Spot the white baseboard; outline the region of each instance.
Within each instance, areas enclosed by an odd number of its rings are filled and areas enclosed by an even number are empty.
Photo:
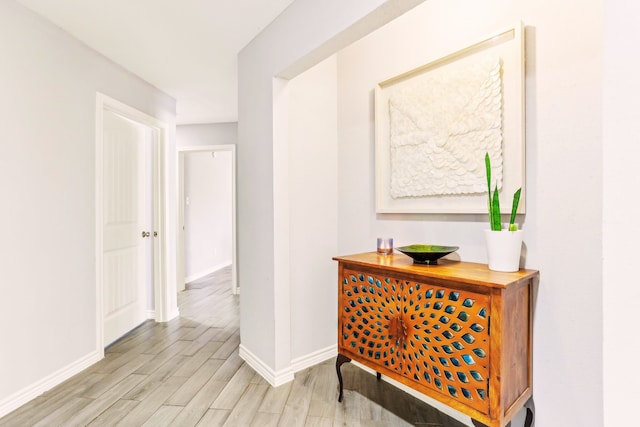
[[[197,272],[185,277],[184,282],[189,283],[204,277],[210,274],[228,266],[232,265],[231,261],[227,261],[229,262],[224,262],[211,267],[205,270]]]
[[[337,357],[337,346],[335,344],[324,349],[319,350],[310,354],[299,358],[293,359],[291,363],[291,367],[294,373],[313,366],[332,358]]]
[[[252,368],[265,379],[268,383],[274,387],[277,387],[293,380],[294,378],[294,372],[291,367],[277,372],[273,370],[247,349],[240,343],[239,350],[239,356]]]
[[[0,417],[2,417],[63,382],[101,360],[104,356],[103,351],[95,351],[35,383],[30,385],[1,401],[0,402]]]
[[[179,317],[180,316],[180,312],[178,307],[176,306],[175,305],[169,313],[168,312],[167,319],[163,321],[166,322],[167,322]]]
[[[165,323],[170,321],[178,317],[179,317],[180,313],[178,306],[174,306],[169,308],[171,310],[167,313],[166,318],[158,318],[156,315],[156,311],[154,310],[147,310],[147,319],[153,320],[159,323]]]
[[[293,380],[295,373],[318,364],[337,355],[337,346],[333,345],[317,351],[305,356],[292,360],[291,364],[288,368],[276,372],[268,366],[241,344],[239,345],[239,356],[271,385],[277,387]]]

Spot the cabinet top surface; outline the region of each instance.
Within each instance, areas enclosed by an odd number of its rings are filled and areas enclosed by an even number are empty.
[[[438,260],[438,264],[434,265],[414,264],[411,258],[402,254],[379,255],[376,251],[357,254],[333,257],[333,259],[341,263],[365,267],[372,267],[396,272],[405,273],[427,277],[471,283],[492,287],[504,288],[531,278],[537,278],[539,274],[538,270],[531,270],[521,269],[516,272],[508,273],[489,270],[486,264],[474,263],[442,259]]]

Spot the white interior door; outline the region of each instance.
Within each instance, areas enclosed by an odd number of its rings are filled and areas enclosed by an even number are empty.
[[[153,276],[153,216],[151,155],[152,145],[149,129],[145,126],[127,119],[109,111],[105,111],[103,122],[103,221],[103,302],[104,324],[104,346],[108,345],[147,319],[148,294]]]

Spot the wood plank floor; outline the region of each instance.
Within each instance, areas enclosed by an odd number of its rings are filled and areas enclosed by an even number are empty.
[[[235,426],[239,427],[300,426],[314,427],[335,426],[366,427],[424,426],[464,427],[461,423],[437,411],[420,401],[350,364],[342,365],[345,387],[343,403],[337,403],[337,382],[334,359],[297,373],[294,381],[276,388],[272,387],[239,358],[239,297],[230,293],[230,268],[225,268],[189,285],[179,296],[180,317],[167,323],[146,322],[109,347],[103,360],[0,419],[0,426],[180,426]]]

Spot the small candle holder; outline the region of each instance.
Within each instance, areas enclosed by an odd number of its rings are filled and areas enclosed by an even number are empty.
[[[393,250],[393,238],[377,238],[377,253],[380,254],[384,255],[388,255],[392,254]]]

